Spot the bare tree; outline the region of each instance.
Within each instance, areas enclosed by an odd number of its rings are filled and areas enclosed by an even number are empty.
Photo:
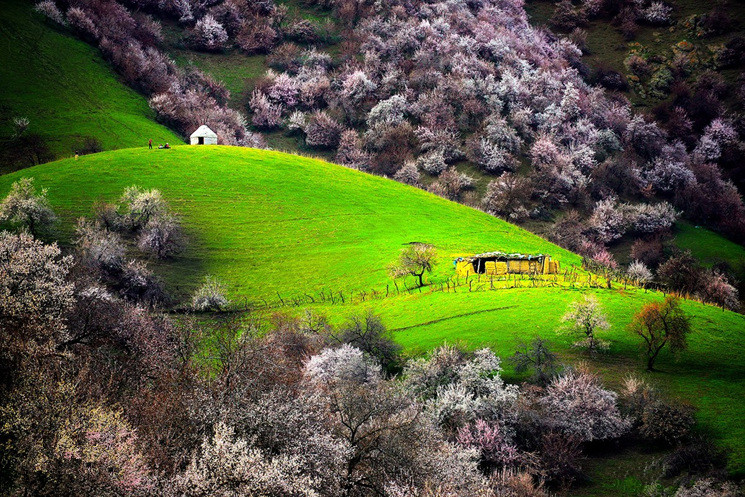
[[[558,357],[549,348],[549,343],[537,335],[530,343],[524,342],[519,342],[518,349],[510,359],[513,364],[517,373],[532,371],[532,379],[536,382],[542,384],[548,383],[557,370]]]
[[[389,267],[389,274],[394,278],[401,278],[409,275],[416,276],[420,287],[424,286],[423,279],[425,272],[431,273],[436,262],[436,250],[432,245],[421,243],[413,243],[402,250],[397,261]]]

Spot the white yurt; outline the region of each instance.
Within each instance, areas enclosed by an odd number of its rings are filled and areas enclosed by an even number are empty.
[[[213,131],[206,125],[201,125],[195,132],[191,134],[190,141],[191,145],[216,145],[218,139],[217,134]]]

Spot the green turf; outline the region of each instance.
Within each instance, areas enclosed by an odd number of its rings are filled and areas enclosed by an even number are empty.
[[[712,266],[719,263],[726,263],[738,274],[745,274],[745,247],[733,242],[722,236],[703,227],[680,221],[676,226],[675,233],[675,243],[680,249],[688,250],[706,266]]]
[[[53,27],[39,15],[32,11],[32,4],[18,0],[12,0],[4,3],[0,13],[0,38],[3,48],[2,63],[0,67],[0,116],[0,133],[4,137],[11,134],[11,119],[20,115],[31,119],[29,131],[42,135],[57,157],[70,156],[83,142],[86,137],[97,138],[104,150],[145,145],[150,137],[155,141],[176,143],[182,140],[171,131],[155,122],[154,115],[145,98],[123,84],[94,48]]]
[[[183,49],[173,49],[169,52],[179,66],[185,67],[192,65],[224,84],[231,93],[230,106],[245,113],[245,106],[249,101],[255,82],[264,75],[267,69],[265,62],[266,56],[262,55],[246,56],[237,51],[215,54],[202,53]]]
[[[34,176],[39,186],[48,188],[50,201],[62,218],[62,237],[69,235],[75,217],[89,214],[94,200],[115,200],[125,187],[132,184],[159,189],[183,217],[190,248],[174,261],[156,266],[173,293],[184,296],[207,274],[213,274],[225,282],[234,300],[277,300],[276,293],[291,295],[329,290],[346,292],[385,287],[390,281],[384,268],[409,241],[433,243],[440,251],[440,262],[432,278],[439,282],[452,275],[452,257],[489,250],[550,253],[565,266],[580,263],[580,258],[506,222],[405,185],[316,160],[279,153],[228,147],[182,147],[168,150],[127,149],[49,163],[0,178],[0,196],[5,195],[13,181],[22,176]],[[695,319],[690,349],[676,362],[667,354],[659,360],[660,373],[643,374],[635,338],[625,331],[630,318],[645,303],[663,298],[660,294],[636,289],[584,290],[561,288],[523,288],[470,292],[462,285],[456,294],[428,291],[345,305],[317,304],[335,323],[368,308],[380,313],[408,354],[420,354],[446,341],[471,348],[488,344],[504,357],[513,351],[516,338],[529,338],[538,334],[550,339],[563,359],[572,362],[585,359],[602,372],[610,385],[615,387],[630,370],[645,375],[668,393],[698,405],[700,425],[733,451],[730,469],[737,474],[745,473],[745,363],[745,316],[688,301],[684,307]],[[570,347],[571,338],[554,334],[568,303],[589,291],[599,296],[613,326],[606,337],[613,342],[609,353],[593,359]],[[621,474],[602,484],[634,489],[637,483]],[[300,312],[300,308],[290,307],[286,312]]]
[[[637,339],[626,330],[633,316],[645,303],[664,298],[660,293],[638,290],[580,290],[541,288],[508,289],[471,293],[461,288],[457,294],[447,293],[418,294],[366,304],[322,307],[318,310],[333,315],[338,323],[343,316],[358,313],[368,306],[380,312],[386,325],[393,329],[397,341],[403,345],[407,354],[418,355],[445,342],[472,349],[481,346],[491,346],[502,358],[512,354],[517,340],[539,335],[549,340],[565,362],[587,361],[602,374],[609,386],[618,387],[624,376],[631,372],[641,375],[668,394],[698,407],[700,428],[712,434],[733,451],[730,466],[733,473],[745,473],[745,407],[741,401],[745,396],[745,316],[691,301],[684,302],[684,310],[693,316],[693,333],[690,338],[690,348],[676,359],[668,354],[660,358],[658,365],[659,372],[649,373],[644,372]],[[571,346],[573,337],[555,333],[568,304],[586,293],[594,293],[602,303],[612,327],[603,337],[611,341],[610,351],[594,359]]]
[[[185,218],[185,225],[193,243],[178,263],[164,266],[168,280],[190,287],[208,272],[226,281],[232,295],[271,298],[278,292],[285,294],[325,289],[349,291],[384,287],[389,281],[385,268],[408,242],[426,242],[437,246],[442,262],[434,276],[439,278],[451,274],[453,257],[492,250],[550,253],[563,264],[580,264],[580,258],[536,236],[496,218],[405,185],[324,162],[281,153],[229,147],[182,147],[166,150],[135,149],[105,153],[52,163],[0,178],[0,195],[7,191],[11,182],[22,176],[34,176],[38,184],[49,189],[50,200],[64,218],[68,233],[75,217],[89,213],[96,199],[114,201],[126,186],[136,183],[147,188],[159,188]]]

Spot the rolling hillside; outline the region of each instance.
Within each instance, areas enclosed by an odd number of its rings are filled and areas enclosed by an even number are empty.
[[[167,279],[175,285],[193,286],[206,274],[214,274],[226,282],[233,296],[276,298],[276,293],[312,292],[322,290],[368,290],[390,282],[385,269],[408,242],[427,242],[439,249],[441,263],[435,277],[451,274],[451,260],[456,256],[495,250],[512,252],[549,253],[565,265],[580,264],[580,258],[536,236],[496,218],[411,187],[316,160],[274,152],[226,147],[193,148],[184,146],[169,150],[136,149],[92,155],[48,164],[0,178],[0,192],[4,192],[17,177],[33,175],[49,192],[51,201],[64,217],[68,232],[77,216],[89,214],[95,200],[115,201],[127,185],[160,189],[182,215],[192,243],[178,263],[163,266]]]
[[[0,133],[5,140],[12,132],[11,124],[14,117],[27,117],[30,121],[29,132],[42,135],[55,157],[71,156],[74,150],[81,147],[86,138],[95,138],[103,149],[115,149],[145,144],[150,137],[156,142],[178,143],[182,140],[170,130],[154,121],[154,114],[143,97],[119,81],[111,69],[94,48],[64,32],[54,28],[39,15],[32,11],[29,3],[18,0],[10,0],[0,10],[0,39],[6,48],[0,66],[0,80],[3,90],[0,94]]]
[[[89,215],[96,200],[115,201],[125,187],[133,184],[160,189],[183,218],[190,244],[186,252],[173,261],[156,266],[171,291],[184,297],[206,274],[213,274],[226,283],[234,299],[277,301],[277,293],[291,295],[328,290],[347,292],[383,288],[391,282],[384,269],[408,242],[427,242],[436,246],[441,258],[432,279],[440,282],[452,274],[452,257],[489,250],[550,253],[566,267],[580,264],[579,257],[506,222],[405,185],[316,160],[274,152],[228,147],[177,147],[172,150],[127,149],[54,162],[0,177],[0,195],[5,195],[14,180],[31,175],[41,187],[48,188],[51,202],[63,219],[61,230],[63,239],[70,234],[76,216]],[[473,292],[462,286],[457,292],[414,293],[353,304],[316,304],[316,308],[337,323],[350,314],[372,309],[380,313],[408,354],[419,354],[446,341],[472,348],[487,344],[504,357],[513,353],[516,338],[548,337],[564,360],[588,360],[614,386],[629,372],[642,373],[635,338],[625,330],[633,315],[645,302],[661,299],[663,295],[638,289],[593,290],[607,311],[612,327],[606,337],[612,341],[611,352],[592,359],[571,347],[572,338],[554,334],[567,305],[587,290],[560,288],[521,288]],[[695,332],[690,347],[677,361],[667,354],[659,360],[660,372],[646,376],[669,394],[699,406],[700,426],[733,450],[729,468],[738,475],[745,472],[745,410],[739,400],[745,396],[745,316],[693,302],[685,302],[685,310],[692,315]],[[609,486],[620,479],[609,462]],[[296,313],[300,307],[275,310]]]

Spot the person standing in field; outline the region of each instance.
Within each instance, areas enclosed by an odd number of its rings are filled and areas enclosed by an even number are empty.
[[[149,149],[153,149],[152,143],[152,139],[149,139],[148,145]]]

